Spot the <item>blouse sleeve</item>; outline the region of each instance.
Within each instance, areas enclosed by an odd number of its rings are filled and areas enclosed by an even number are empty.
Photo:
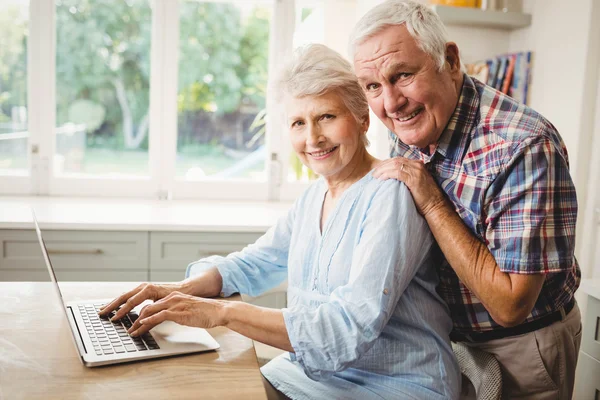
[[[337,288],[331,293],[329,301],[314,309],[299,306],[283,309],[285,323],[296,359],[302,366],[308,376],[314,380],[326,379],[335,373],[349,367],[374,344],[391,317],[400,298],[424,261],[433,242],[433,238],[425,221],[417,212],[412,198],[406,186],[393,179],[382,183],[373,197],[360,226],[359,241],[352,253],[352,272],[348,284]]]
[[[187,266],[186,277],[194,276],[208,269],[216,267],[221,275],[223,280],[222,292],[225,297],[238,293],[247,294],[251,296],[257,296],[283,282],[287,277],[288,256],[295,211],[294,207],[253,244],[249,245],[241,251],[230,254],[226,257],[218,256],[213,256],[196,261]]]

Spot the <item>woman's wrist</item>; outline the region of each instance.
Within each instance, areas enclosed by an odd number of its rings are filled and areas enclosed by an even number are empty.
[[[215,267],[205,271],[199,275],[185,279],[179,283],[179,290],[183,293],[199,297],[214,297],[220,294],[222,287],[222,278],[217,268]]]
[[[236,314],[238,310],[240,302],[234,301],[220,301],[220,305],[218,313],[218,318],[219,326],[223,326],[231,329],[232,322],[233,324],[236,319]]]

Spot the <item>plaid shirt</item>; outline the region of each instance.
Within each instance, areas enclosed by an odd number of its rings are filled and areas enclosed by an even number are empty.
[[[525,323],[540,318],[564,306],[572,299],[580,281],[580,269],[574,256],[577,203],[574,185],[569,172],[566,148],[558,132],[552,124],[535,111],[486,85],[465,75],[461,95],[456,109],[432,154],[427,156],[417,148],[404,144],[390,131],[391,156],[422,160],[455,207],[456,211],[467,226],[489,249],[501,271],[518,274],[547,274],[543,287],[531,313]],[[446,260],[440,268],[440,280],[439,293],[449,306],[456,331],[463,334],[493,330],[505,329],[493,321],[489,313],[471,291],[463,285]]]

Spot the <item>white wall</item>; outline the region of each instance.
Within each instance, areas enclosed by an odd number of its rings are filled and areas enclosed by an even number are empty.
[[[598,82],[600,51],[600,26],[596,22],[600,16],[600,3],[596,0],[579,0],[575,2],[567,2],[560,0],[524,0],[523,10],[532,14],[532,26],[510,34],[510,51],[534,50],[534,59],[529,105],[547,118],[556,126],[564,140],[570,155],[571,171],[577,190],[579,209],[576,253],[583,262],[581,266],[584,277],[589,276],[593,268],[592,257],[587,255],[595,245],[595,238],[588,234],[594,232],[588,225],[594,223],[593,206],[597,200],[595,191],[590,190],[590,179],[598,179],[598,171],[592,168],[591,160],[593,138],[600,133],[594,133],[595,113]]]
[[[469,63],[489,59],[501,54],[507,53],[509,48],[510,36],[505,30],[455,26],[447,26],[448,35],[450,40],[456,42],[459,48],[461,59],[463,63]]]
[[[357,13],[356,9],[357,3],[352,0],[326,0],[324,4],[324,15],[333,17],[325,21],[325,42],[330,47],[337,51],[348,59],[348,39],[355,22]]]
[[[575,178],[584,173],[581,169],[588,162],[582,164],[580,154],[585,144],[582,140],[590,132],[593,121],[587,122],[590,116],[584,106],[595,98],[595,85],[589,85],[590,74],[589,70],[593,63],[594,75],[596,66],[590,53],[592,21],[592,10],[593,0],[578,0],[576,7],[573,2],[560,0],[524,0],[524,11],[532,14],[532,23],[530,27],[513,32],[510,36],[510,51],[533,50],[534,54],[530,99],[530,105],[545,116],[557,127],[563,138],[572,157],[571,170]],[[580,186],[587,181],[577,179]],[[589,132],[581,132],[584,126]],[[590,93],[585,89],[592,88]]]

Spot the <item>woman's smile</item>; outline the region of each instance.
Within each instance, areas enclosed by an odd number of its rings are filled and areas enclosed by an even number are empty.
[[[314,159],[316,160],[320,160],[325,159],[332,155],[335,150],[337,150],[339,146],[335,146],[328,148],[328,149],[310,152],[305,152],[308,154]]]

